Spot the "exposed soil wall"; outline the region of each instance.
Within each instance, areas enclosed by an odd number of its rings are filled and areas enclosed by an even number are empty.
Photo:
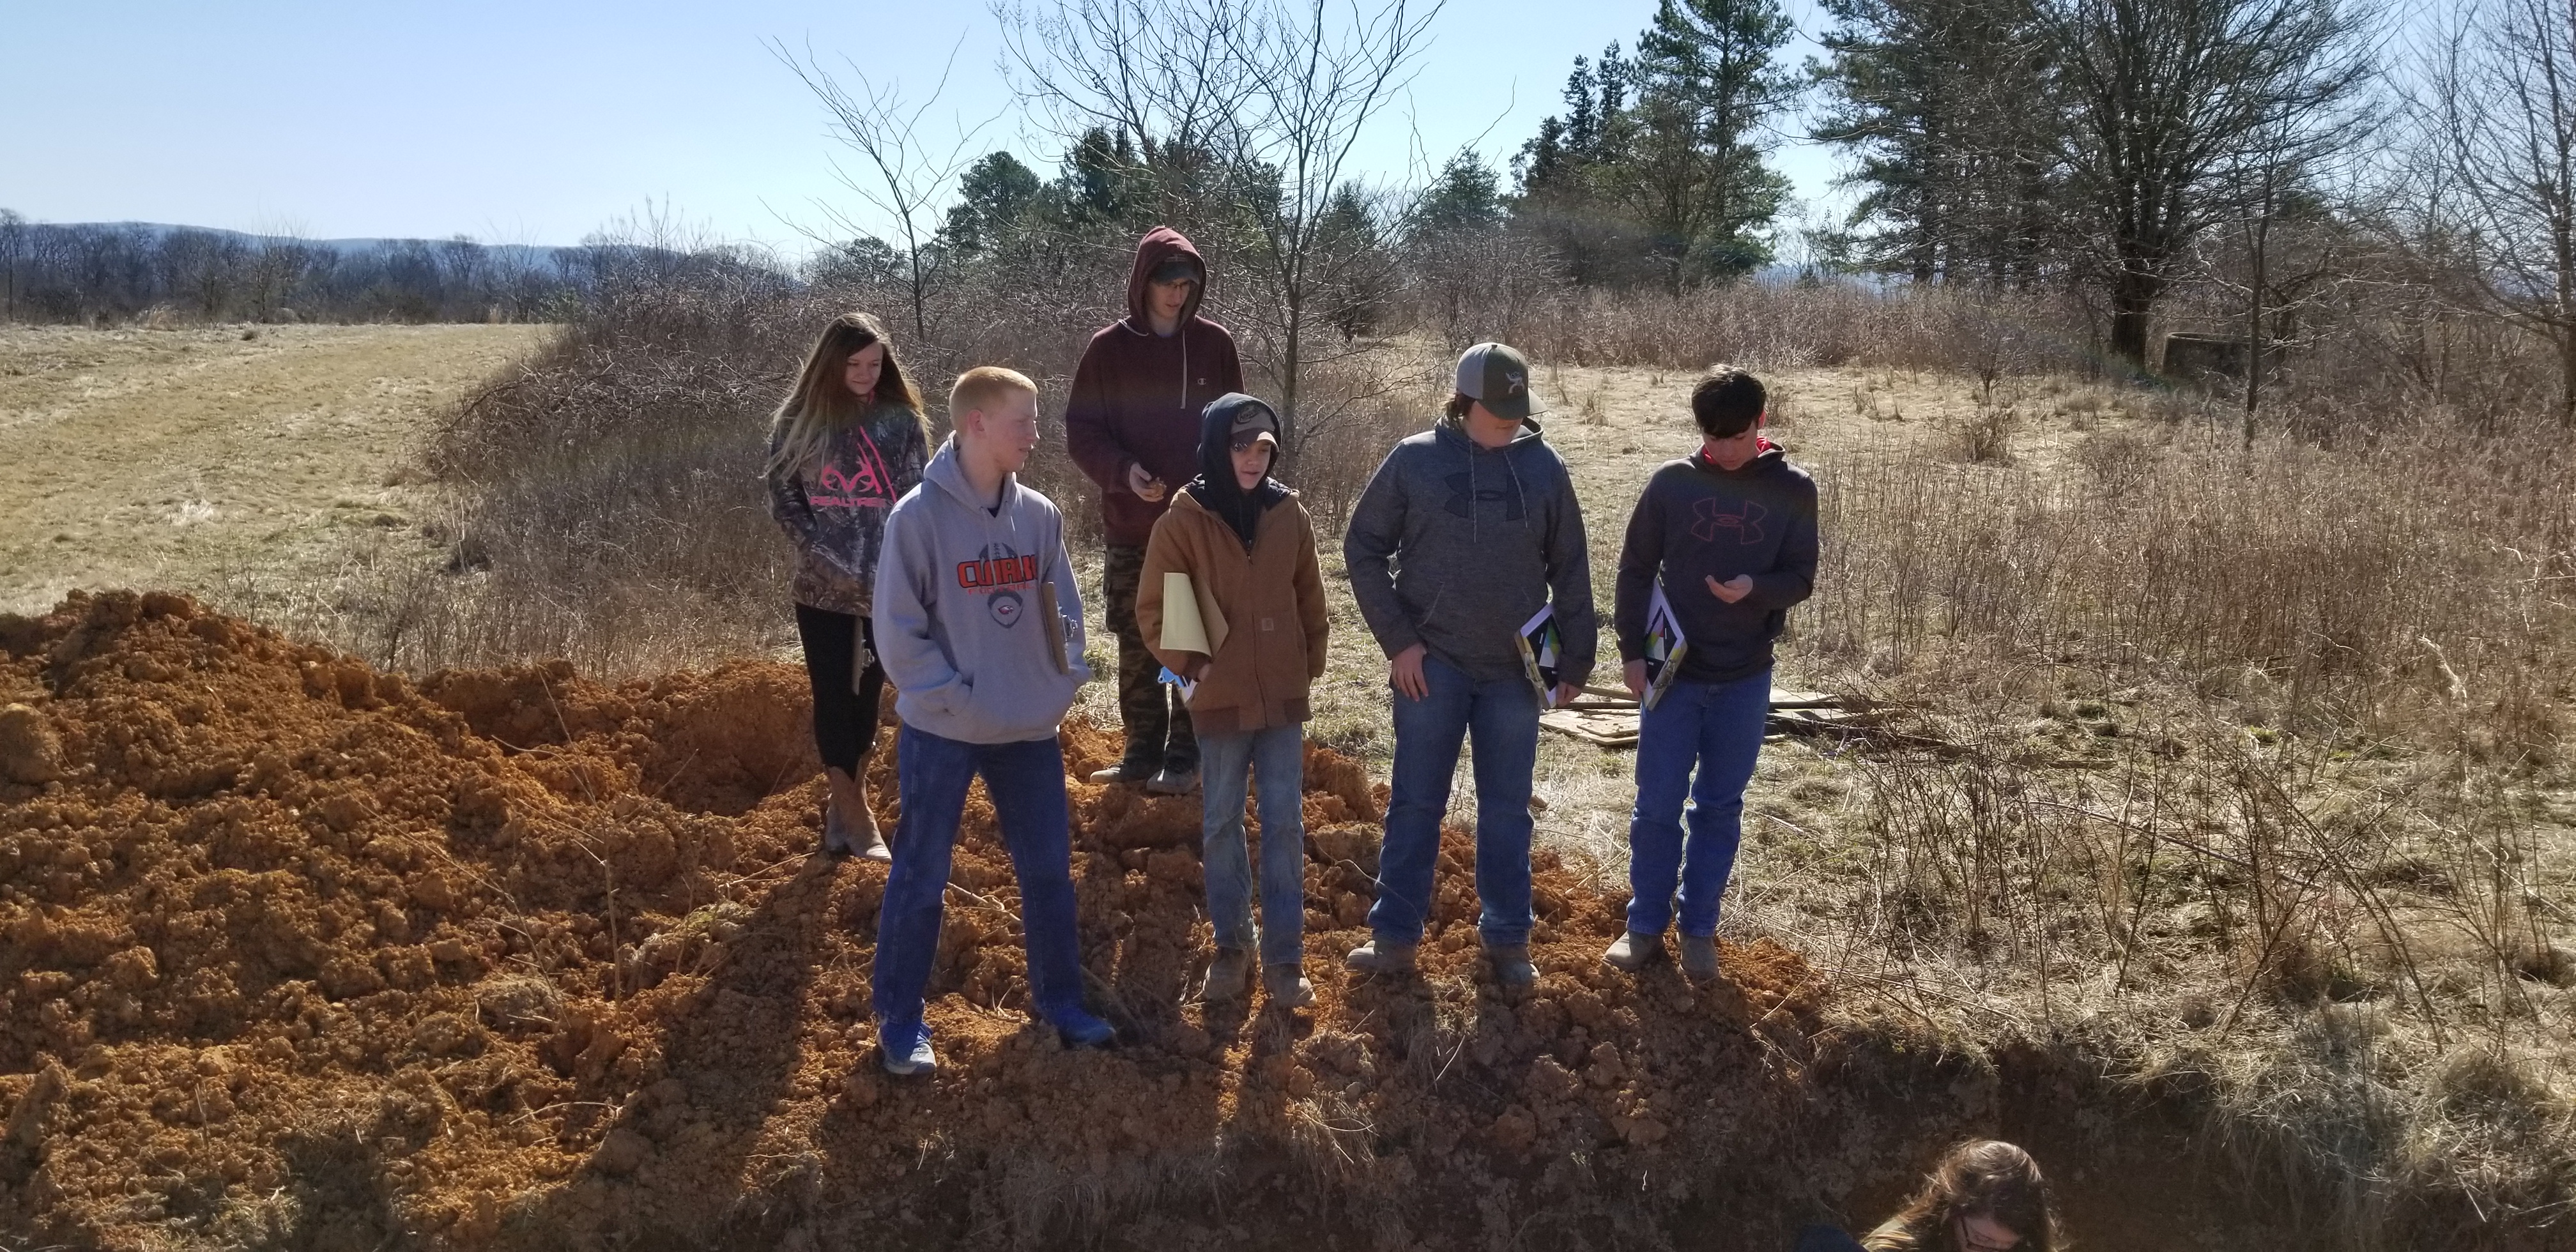
[[[1828,1018],[1826,985],[1799,955],[1767,941],[1724,951],[1725,982],[1695,990],[1668,967],[1629,979],[1596,960],[1621,923],[1616,904],[1541,854],[1537,992],[1508,1004],[1474,981],[1472,841],[1450,831],[1421,981],[1348,980],[1337,955],[1363,937],[1383,791],[1332,752],[1311,750],[1306,803],[1311,1012],[1212,1010],[1192,995],[1209,944],[1199,886],[1197,798],[1151,799],[1074,782],[1075,872],[1093,997],[1127,1041],[1114,1053],[1066,1053],[1027,1021],[1012,881],[979,789],[968,810],[929,1016],[947,1064],[933,1080],[895,1083],[875,1068],[864,1001],[883,867],[813,858],[818,798],[801,671],[766,662],[604,687],[557,668],[435,675],[413,683],[164,595],[76,596],[42,619],[0,618],[0,1238],[109,1247],[490,1248],[951,1246],[963,1241],[1127,1247],[1782,1247],[1801,1220],[1878,1217],[1944,1140],[2019,1123],[2089,1148],[2060,1172],[2076,1210],[2175,1174],[2179,1130],[2148,1119],[2106,1136],[2044,1113],[2076,1098],[2078,1079],[2000,1075],[1992,1063]],[[1062,734],[1076,779],[1111,760],[1111,736],[1073,723]],[[895,817],[890,750],[870,763],[882,822]],[[2163,1234],[2212,1222],[2207,1212],[2150,1223]]]

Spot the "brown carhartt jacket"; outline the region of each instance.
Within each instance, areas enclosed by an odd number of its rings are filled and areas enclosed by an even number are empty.
[[[1145,643],[1163,665],[1186,678],[1206,665],[1188,707],[1198,734],[1237,734],[1308,721],[1310,683],[1325,672],[1328,620],[1311,519],[1294,493],[1262,513],[1249,553],[1235,530],[1186,491],[1175,491],[1173,505],[1154,526],[1147,546],[1136,612]],[[1195,652],[1170,651],[1161,647],[1164,575],[1171,572],[1187,574],[1203,599],[1212,599],[1230,628],[1213,661]]]

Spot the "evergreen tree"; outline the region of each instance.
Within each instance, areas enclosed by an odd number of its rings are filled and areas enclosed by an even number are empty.
[[[995,151],[976,161],[961,177],[958,202],[950,208],[938,238],[941,245],[962,256],[973,257],[995,249],[1027,230],[1044,199],[1044,185],[1036,173],[1006,151]]]
[[[1776,0],[1663,0],[1638,46],[1638,100],[1630,113],[1636,138],[1618,168],[1622,196],[1654,234],[1657,258],[1676,282],[1741,275],[1770,260],[1768,229],[1787,197],[1788,182],[1764,162],[1772,140],[1766,124],[1798,97],[1799,81],[1777,58],[1795,31]]]
[[[1408,237],[1417,240],[1437,236],[1488,230],[1502,226],[1506,212],[1500,191],[1499,174],[1472,150],[1464,150],[1452,157],[1415,206],[1407,226]]]
[[[2065,167],[2054,157],[2053,120],[2061,110],[2046,48],[2026,0],[1824,0],[1836,25],[1822,37],[1831,59],[1819,72],[1829,100],[1814,138],[1845,145],[1856,157],[1852,180],[1865,188],[1849,219],[1854,262],[1867,270],[1908,275],[1918,281],[1963,281],[2024,286],[2061,264]]]
[[[1542,237],[1578,282],[1620,285],[1649,281],[1669,286],[1730,278],[1756,269],[1771,258],[1770,227],[1788,199],[1789,183],[1767,164],[1773,118],[1793,105],[1804,84],[1779,58],[1795,29],[1775,0],[1663,0],[1631,60],[1614,43],[1594,62],[1579,58],[1565,88],[1566,113],[1546,120],[1514,161],[1521,188],[1511,207],[1513,223]]]

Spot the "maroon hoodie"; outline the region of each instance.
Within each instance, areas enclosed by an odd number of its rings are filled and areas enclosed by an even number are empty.
[[[1167,227],[1155,227],[1139,243],[1128,288],[1129,316],[1100,330],[1092,338],[1076,370],[1065,412],[1068,450],[1081,469],[1102,488],[1106,541],[1111,545],[1141,547],[1181,486],[1197,472],[1201,412],[1207,403],[1244,387],[1234,339],[1220,324],[1197,315],[1205,289],[1205,264],[1188,238]],[[1180,330],[1170,337],[1155,335],[1147,312],[1148,276],[1167,259],[1183,257],[1198,266],[1202,280],[1180,316]],[[1167,488],[1161,499],[1149,502],[1132,493],[1126,480],[1130,465],[1140,465]]]

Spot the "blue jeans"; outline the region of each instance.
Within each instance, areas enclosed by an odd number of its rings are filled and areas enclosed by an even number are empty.
[[[879,920],[872,981],[872,1006],[883,1046],[897,1053],[925,1034],[922,1019],[925,991],[938,946],[955,837],[971,779],[982,775],[1019,885],[1025,949],[1034,1005],[1039,1016],[1058,1026],[1084,1020],[1074,892],[1069,865],[1069,814],[1061,751],[1055,738],[985,746],[949,739],[905,724],[899,732],[897,768],[901,808]]]
[[[1398,691],[1394,698],[1395,753],[1376,898],[1369,920],[1375,936],[1404,944],[1419,943],[1429,915],[1443,819],[1462,742],[1473,736],[1472,766],[1477,796],[1476,887],[1480,902],[1479,934],[1488,946],[1526,944],[1532,927],[1530,856],[1533,822],[1529,807],[1536,757],[1540,707],[1536,693],[1524,677],[1479,681],[1434,656],[1422,661],[1428,696],[1417,701]]]
[[[1219,947],[1241,949],[1258,946],[1263,965],[1302,963],[1305,852],[1302,818],[1303,726],[1294,723],[1247,733],[1216,735],[1197,735],[1204,798],[1202,851],[1208,907]],[[1256,932],[1252,900],[1255,876],[1250,862],[1244,823],[1247,781],[1258,772],[1261,855],[1258,884],[1262,925]]]
[[[1767,670],[1727,683],[1676,681],[1654,708],[1643,713],[1636,765],[1637,796],[1630,825],[1632,899],[1627,911],[1627,928],[1634,933],[1659,936],[1672,923],[1677,885],[1683,935],[1713,936],[1740,840],[1744,791],[1753,774],[1766,726],[1771,673]]]

